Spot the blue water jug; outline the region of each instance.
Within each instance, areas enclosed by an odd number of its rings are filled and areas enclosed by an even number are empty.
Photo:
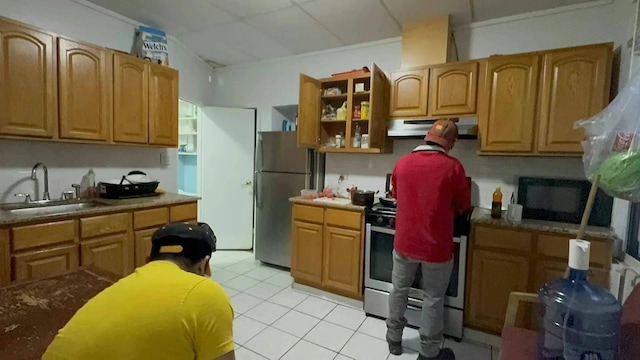
[[[567,278],[548,281],[540,290],[538,295],[544,309],[538,344],[539,358],[547,360],[553,359],[578,360],[614,360],[618,358],[620,335],[621,305],[613,295],[604,288],[591,284],[587,280],[587,274],[589,266],[589,260],[590,242],[582,240],[571,240],[569,252],[569,274]]]

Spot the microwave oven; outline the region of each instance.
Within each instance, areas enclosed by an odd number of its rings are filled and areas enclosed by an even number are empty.
[[[523,218],[573,223],[580,224],[591,187],[591,183],[586,180],[528,177],[520,177],[518,183],[518,204],[523,205]],[[588,225],[607,227],[611,225],[613,198],[600,189],[597,192]]]

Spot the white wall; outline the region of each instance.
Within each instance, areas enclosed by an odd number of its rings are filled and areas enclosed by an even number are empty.
[[[460,60],[485,57],[495,54],[506,54],[613,41],[620,55],[620,88],[628,76],[630,52],[626,41],[632,37],[635,20],[635,7],[632,0],[603,0],[587,4],[493,20],[454,29]],[[400,68],[401,46],[400,38],[383,41],[316,53],[227,67],[215,70],[214,103],[218,106],[258,107],[259,130],[279,130],[280,124],[271,122],[271,106],[298,103],[299,72],[316,77],[328,77],[331,73],[362,67],[374,62],[386,72]],[[474,205],[487,206],[495,186],[501,186],[509,197],[518,175],[536,175],[575,178],[584,178],[580,158],[543,158],[481,157],[476,155],[476,142],[463,140],[452,153],[461,159],[467,171],[475,179]],[[385,174],[391,171],[397,158],[414,147],[419,141],[404,140],[395,142],[394,153],[389,155],[328,155],[326,163],[326,185],[335,185],[339,174],[349,174],[348,185],[384,190]],[[614,209],[614,226],[622,236],[626,230],[628,204],[617,200]]]
[[[152,149],[139,147],[119,146],[62,144],[0,140],[0,202],[13,201],[13,193],[21,192],[36,193],[35,182],[23,179],[30,175],[31,166],[42,160],[48,165],[52,196],[57,196],[64,190],[70,189],[71,183],[78,183],[90,167],[95,168],[97,180],[118,177],[129,170],[142,169],[158,179],[161,183],[160,187],[168,191],[177,191],[177,178],[176,169],[177,155],[175,149]],[[54,32],[64,36],[127,52],[131,50],[134,38],[134,30],[138,23],[80,0],[0,0],[0,15]],[[170,56],[170,65],[180,71],[180,97],[202,105],[212,104],[213,90],[208,80],[211,70],[205,63],[176,41],[170,40],[169,44]],[[161,163],[161,156],[169,160]],[[40,196],[42,191],[41,186],[37,191]]]

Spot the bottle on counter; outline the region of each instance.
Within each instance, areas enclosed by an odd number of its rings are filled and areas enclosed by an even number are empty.
[[[493,194],[492,204],[491,211],[491,217],[497,219],[501,218],[502,210],[502,198],[503,196],[500,187],[497,187]]]

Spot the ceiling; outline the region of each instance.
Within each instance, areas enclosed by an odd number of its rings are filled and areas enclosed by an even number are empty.
[[[163,30],[175,37],[213,66],[230,65],[327,49],[400,36],[402,24],[428,16],[449,13],[453,25],[459,25],[567,5],[587,2],[592,0],[338,0],[189,0],[185,1],[167,0],[88,0],[93,3],[135,20]]]

